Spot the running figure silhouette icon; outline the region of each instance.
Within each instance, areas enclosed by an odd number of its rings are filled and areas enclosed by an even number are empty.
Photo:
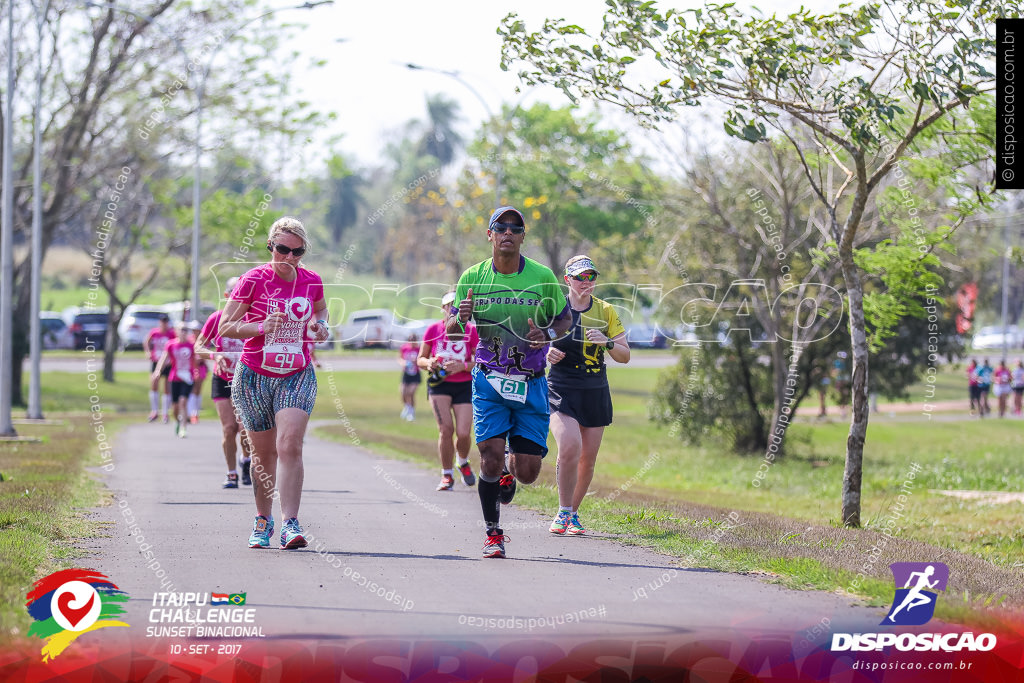
[[[936,590],[944,591],[948,581],[949,570],[945,564],[936,562],[926,563],[903,562],[890,565],[894,578],[896,589],[891,609],[881,624],[886,625],[921,625],[927,623],[934,614],[937,597]]]

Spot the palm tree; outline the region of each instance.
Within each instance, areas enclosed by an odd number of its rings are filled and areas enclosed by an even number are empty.
[[[366,203],[360,192],[366,180],[357,172],[351,169],[342,155],[335,154],[328,161],[329,188],[328,207],[326,221],[335,244],[340,243],[342,234],[356,223],[359,208]]]
[[[437,159],[441,166],[446,166],[452,162],[459,148],[463,146],[463,138],[454,130],[454,124],[460,119],[458,102],[441,94],[437,94],[427,97],[428,124],[418,146],[418,153],[432,156]]]

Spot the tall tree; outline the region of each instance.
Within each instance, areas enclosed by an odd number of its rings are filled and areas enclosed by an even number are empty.
[[[754,142],[768,135],[769,126],[792,142],[813,190],[826,211],[848,300],[853,363],[852,382],[853,403],[842,495],[842,520],[848,526],[860,526],[863,448],[868,426],[868,340],[863,273],[855,258],[856,245],[872,195],[925,130],[970,105],[971,99],[994,86],[995,19],[1020,14],[1020,3],[920,0],[869,3],[818,16],[805,9],[784,17],[747,16],[733,4],[711,4],[695,10],[660,10],[654,2],[609,2],[600,36],[590,36],[580,27],[563,20],[548,20],[540,32],[530,33],[514,14],[507,17],[499,31],[504,37],[502,67],[524,61],[523,80],[556,84],[573,99],[588,97],[612,103],[647,121],[671,118],[679,107],[715,100],[728,106],[724,123],[727,133]],[[803,138],[814,138],[818,153],[806,153]],[[826,184],[829,177],[841,179],[832,190]],[[660,66],[664,73],[649,75]]]
[[[658,182],[644,169],[643,160],[633,153],[621,132],[601,126],[596,114],[582,115],[571,107],[553,108],[545,104],[535,104],[528,108],[504,109],[502,120],[490,120],[471,147],[471,155],[479,160],[483,176],[498,177],[498,165],[503,165],[504,183],[502,202],[515,205],[525,212],[528,225],[528,248],[539,247],[543,253],[542,260],[556,270],[572,255],[597,245],[604,239],[633,232],[644,226],[647,217],[636,205],[653,195],[652,185]],[[481,180],[471,166],[464,171],[462,182],[464,196],[474,196],[484,215],[489,214],[491,194],[474,192]]]
[[[459,106],[457,101],[442,94],[428,95],[426,102],[427,110],[427,120],[417,149],[421,155],[433,156],[442,167],[447,166],[452,163],[464,143],[462,138],[456,130],[454,125],[460,120]]]
[[[328,189],[326,222],[331,232],[331,236],[335,246],[340,246],[343,234],[357,222],[360,208],[366,203],[361,191],[365,181],[361,174],[352,169],[344,157],[335,153],[327,162],[327,179]]]
[[[109,8],[53,8],[45,19],[43,49],[43,107],[39,115],[43,133],[43,176],[42,259],[54,241],[68,235],[73,243],[87,242],[72,235],[75,230],[93,232],[95,192],[127,166],[133,169],[132,178],[143,177],[152,160],[162,155],[184,167],[196,141],[190,138],[196,101],[191,90],[208,61],[240,25],[239,16],[256,15],[258,8],[253,0],[216,0],[197,12],[190,3],[161,0],[131,7],[138,15]],[[248,38],[238,35],[223,45],[225,54],[205,84],[206,134],[201,142],[208,149],[216,139],[229,139],[241,119],[250,130],[284,129],[291,135],[304,135],[320,121],[305,102],[294,99],[283,122],[278,108],[260,103],[273,100],[266,93],[280,94],[279,84],[266,76],[267,69],[281,69],[275,42],[287,27],[265,23]],[[12,371],[14,403],[21,403],[21,367],[28,350],[30,254],[15,264]],[[31,144],[15,149],[14,237],[17,242],[27,236],[32,216]],[[33,12],[22,12],[15,33],[33,35],[35,31]],[[20,63],[27,65],[34,41],[22,40],[13,45]],[[140,235],[138,241],[126,234],[122,246],[144,249],[152,243]],[[142,214],[129,216],[125,205],[117,229],[137,224]],[[27,66],[18,68],[23,90],[25,78],[37,75]],[[145,199],[152,194],[137,188],[127,196]],[[243,65],[248,77],[238,79],[238,64]]]

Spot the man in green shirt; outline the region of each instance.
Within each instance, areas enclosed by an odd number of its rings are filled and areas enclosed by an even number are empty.
[[[547,381],[544,374],[548,343],[565,335],[573,321],[563,293],[551,269],[519,254],[525,238],[525,221],[521,213],[510,206],[495,210],[488,224],[488,239],[492,244],[492,257],[465,270],[456,286],[456,299],[461,302],[445,322],[450,339],[460,339],[466,324],[473,319],[479,332],[473,375],[474,432],[481,458],[478,490],[487,531],[483,557],[504,557],[504,535],[499,525],[501,503],[509,503],[514,495],[517,480],[531,484],[539,474],[546,448],[549,420]],[[506,443],[509,453],[506,466]]]

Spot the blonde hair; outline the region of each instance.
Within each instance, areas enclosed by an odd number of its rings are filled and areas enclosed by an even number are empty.
[[[268,236],[268,241],[273,243],[276,237],[281,234],[290,234],[302,240],[303,246],[308,253],[311,247],[303,224],[296,218],[288,216],[284,216],[275,221],[270,228]]]
[[[590,261],[589,256],[585,255],[577,255],[570,258],[565,264],[565,270],[567,271],[572,264],[578,261],[586,259]]]

